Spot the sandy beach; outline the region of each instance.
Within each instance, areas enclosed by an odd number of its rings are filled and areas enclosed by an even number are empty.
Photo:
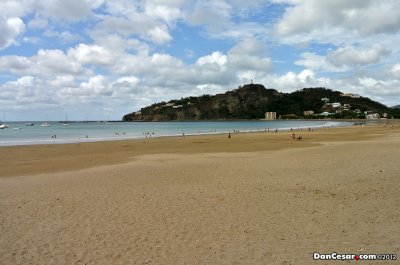
[[[233,134],[230,139],[225,135],[195,136],[77,144],[4,147],[0,147],[0,264],[105,264],[335,264],[334,261],[313,261],[313,252],[326,253],[389,253],[400,254],[400,122],[394,121],[392,126],[377,125],[297,131],[293,133],[303,136],[304,140],[292,140],[290,132]],[[395,264],[399,260],[382,262],[378,264]],[[362,264],[377,264],[377,261],[363,261]]]

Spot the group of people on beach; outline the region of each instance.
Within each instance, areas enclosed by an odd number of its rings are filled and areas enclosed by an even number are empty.
[[[302,140],[303,138],[304,137],[300,135],[296,137],[295,133],[292,133],[291,136],[292,139],[294,140],[298,139],[296,140]],[[231,133],[229,130],[228,135],[228,139],[232,138],[231,137]],[[279,131],[278,130],[277,128],[275,132]],[[292,129],[291,131],[293,131]]]
[[[298,140],[302,140],[303,138],[303,137],[299,135],[296,139],[296,137],[295,133],[292,133],[291,137],[293,140],[297,139]]]
[[[152,133],[148,132],[143,132],[143,136],[144,134],[146,138],[150,137],[150,139],[152,135],[156,135],[155,134],[153,131]]]

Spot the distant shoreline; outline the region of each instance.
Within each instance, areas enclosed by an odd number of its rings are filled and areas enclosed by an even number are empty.
[[[342,127],[346,127],[355,125],[355,121],[323,120],[297,120],[247,120],[233,121],[229,120],[223,121],[193,121],[200,123],[217,123],[219,122],[224,123],[235,122],[240,123],[263,122],[282,123],[291,121],[300,123],[303,122],[323,122],[326,124],[319,124],[315,125],[305,124],[301,126],[296,125],[277,128],[273,127],[268,128],[266,127],[255,127],[251,129],[233,128],[230,130],[226,128],[222,129],[207,131],[200,130],[196,132],[190,132],[189,129],[179,132],[170,133],[160,132],[153,133],[146,135],[145,134],[137,135],[117,133],[110,136],[94,136],[89,133],[87,137],[83,136],[71,138],[54,137],[42,139],[30,139],[0,140],[0,148],[11,146],[25,146],[48,145],[79,144],[83,143],[104,142],[138,140],[150,138],[171,138],[186,136],[194,136],[217,135],[232,133],[241,133],[274,132],[287,132],[291,130],[297,131],[298,129],[305,130],[309,129],[312,130],[323,128]],[[49,135],[57,134],[53,130]],[[326,123],[338,123],[336,124],[328,124]],[[62,130],[65,128],[57,128]]]
[[[0,175],[18,175],[22,172],[28,172],[35,173],[36,169],[31,172],[32,168],[31,164],[41,164],[37,172],[70,169],[85,168],[92,165],[102,165],[123,163],[138,155],[169,153],[187,153],[240,152],[278,150],[284,148],[315,146],[323,142],[338,141],[358,141],[372,138],[399,131],[400,121],[398,120],[394,123],[394,128],[377,123],[371,123],[366,126],[353,126],[355,125],[331,127],[298,130],[294,128],[293,133],[290,129],[266,132],[264,130],[247,132],[231,132],[231,138],[229,139],[226,132],[195,134],[175,135],[159,135],[147,138],[129,138],[108,140],[88,141],[66,143],[58,142],[12,146],[0,146],[0,160],[10,170],[3,170]],[[290,138],[292,133],[303,137],[302,141],[294,141]],[[57,166],[49,168],[49,161],[57,160]]]

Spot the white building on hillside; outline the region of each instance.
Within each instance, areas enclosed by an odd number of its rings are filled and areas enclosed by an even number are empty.
[[[268,120],[276,120],[276,112],[266,112],[265,115],[265,119]]]
[[[375,119],[379,119],[380,117],[381,116],[377,113],[372,113],[367,115],[366,114],[366,119],[374,120]]]

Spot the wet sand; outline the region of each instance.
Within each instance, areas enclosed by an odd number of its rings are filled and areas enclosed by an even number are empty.
[[[304,137],[301,141],[290,139],[290,132],[233,134],[230,139],[225,135],[201,136],[77,144],[9,147],[0,147],[0,264],[313,264],[312,253],[400,253],[400,209],[400,147],[400,125],[396,122],[393,128],[381,125],[293,132]],[[332,264],[336,262],[322,262],[317,264]],[[377,262],[363,261],[363,265]]]

